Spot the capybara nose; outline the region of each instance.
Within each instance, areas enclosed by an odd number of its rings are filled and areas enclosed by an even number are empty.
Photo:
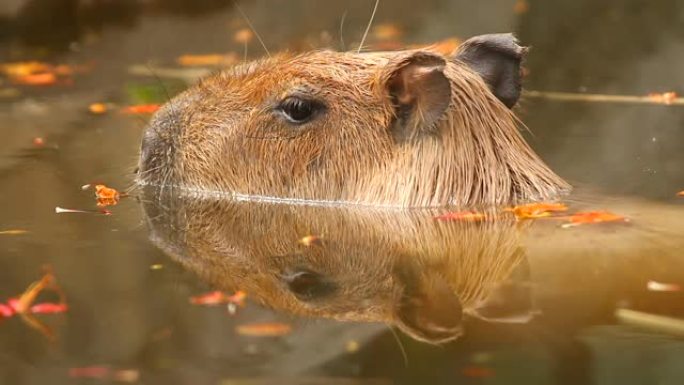
[[[153,116],[144,131],[141,144],[137,181],[147,184],[155,184],[162,175],[166,174],[169,169],[173,167],[174,161],[178,146],[178,139],[182,133],[183,127],[182,119],[183,113],[183,104],[176,101],[172,101],[168,103]]]

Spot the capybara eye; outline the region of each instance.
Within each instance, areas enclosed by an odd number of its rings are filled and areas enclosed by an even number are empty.
[[[296,124],[302,124],[309,121],[322,109],[322,105],[318,102],[304,98],[291,96],[285,99],[279,104],[278,108],[289,122]]]
[[[306,270],[302,270],[283,276],[283,278],[287,284],[289,289],[298,299],[306,301],[314,299],[329,294],[333,291],[335,286],[331,283],[326,281],[320,274]]]

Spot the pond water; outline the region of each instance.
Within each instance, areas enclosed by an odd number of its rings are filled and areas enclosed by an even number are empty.
[[[525,138],[550,166],[579,189],[567,202],[572,212],[604,209],[629,218],[630,222],[561,228],[562,220],[459,222],[434,220],[445,211],[408,211],[298,206],[193,199],[168,192],[134,189],[105,215],[94,213],[55,213],[55,207],[98,211],[92,189],[81,190],[82,185],[100,183],[126,191],[132,186],[141,134],[149,115],[119,113],[124,106],[162,102],[196,80],[207,68],[178,66],[178,56],[231,53],[241,61],[246,47],[234,34],[248,25],[230,0],[90,2],[75,0],[13,0],[0,3],[0,64],[32,60],[69,65],[74,74],[58,74],[58,84],[46,86],[19,85],[4,75],[0,90],[0,304],[18,296],[49,267],[68,303],[67,312],[0,318],[0,384],[50,384],[120,382],[179,384],[362,384],[457,383],[680,384],[684,378],[684,342],[681,338],[684,313],[684,199],[675,196],[684,186],[684,108],[676,105],[570,102],[526,97],[516,111],[530,129]],[[379,49],[512,30],[531,50],[527,62],[527,90],[600,94],[643,95],[673,91],[684,95],[684,4],[680,1],[588,1],[494,0],[490,1],[381,1],[368,44]],[[270,50],[356,47],[368,22],[374,1],[272,1],[240,1],[240,6]],[[191,303],[191,299],[215,290],[247,292],[245,306],[204,306]],[[255,37],[247,43],[246,56],[256,59],[265,53]],[[108,112],[97,116],[87,110],[91,103],[107,103]],[[419,326],[428,322],[447,331],[427,336]],[[55,292],[46,289],[37,302],[58,302]],[[448,339],[460,333],[460,338],[439,346],[420,341]],[[267,323],[269,328],[254,331],[254,323]]]

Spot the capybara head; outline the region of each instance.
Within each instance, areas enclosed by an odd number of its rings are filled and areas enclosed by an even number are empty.
[[[472,316],[500,321],[511,312],[502,313],[500,305],[491,306],[499,287],[509,279],[513,271],[524,259],[524,249],[520,246],[521,224],[509,219],[479,223],[440,222],[433,218],[434,213],[422,210],[374,210],[365,208],[275,204],[260,202],[239,202],[223,199],[201,199],[186,196],[160,201],[155,190],[143,202],[153,242],[186,268],[213,286],[226,291],[243,290],[251,300],[281,311],[301,316],[330,318],[345,321],[383,322],[395,326],[416,339],[433,343],[449,342],[464,333],[464,318]],[[316,241],[302,242],[305,236],[315,236]],[[498,301],[510,306],[510,300]]]
[[[510,110],[516,103],[521,93],[520,64],[525,51],[510,33],[475,37],[463,43],[454,54],[444,55],[428,48],[407,51],[362,53],[318,51],[295,55],[284,54],[234,67],[203,80],[172,100],[154,116],[144,134],[140,158],[138,180],[141,184],[177,187],[195,192],[291,200],[311,200],[408,207],[455,205],[493,205],[532,200],[553,199],[568,189],[567,184],[549,169],[528,146],[520,134],[518,121]]]

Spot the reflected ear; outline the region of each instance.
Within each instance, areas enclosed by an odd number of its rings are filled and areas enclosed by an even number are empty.
[[[448,107],[451,99],[451,91],[450,82],[443,72],[447,62],[441,56],[428,52],[418,51],[388,64],[387,71],[384,75],[384,85],[390,97],[395,110],[395,121],[391,128],[392,132],[397,139],[406,139],[412,136],[421,129],[428,130],[441,118]]]
[[[480,75],[489,87],[493,94],[508,107],[512,108],[518,101],[521,91],[521,62],[528,49],[519,45],[517,40],[511,33],[505,34],[493,34],[477,36],[467,40],[456,51],[454,58],[464,63]]]
[[[398,328],[408,335],[418,340],[435,344],[448,342],[456,339],[463,334],[462,323],[463,310],[460,301],[443,277],[427,277],[423,276],[417,281],[406,281],[406,277],[400,277],[404,282],[405,286],[403,294],[395,309],[395,321]]]

